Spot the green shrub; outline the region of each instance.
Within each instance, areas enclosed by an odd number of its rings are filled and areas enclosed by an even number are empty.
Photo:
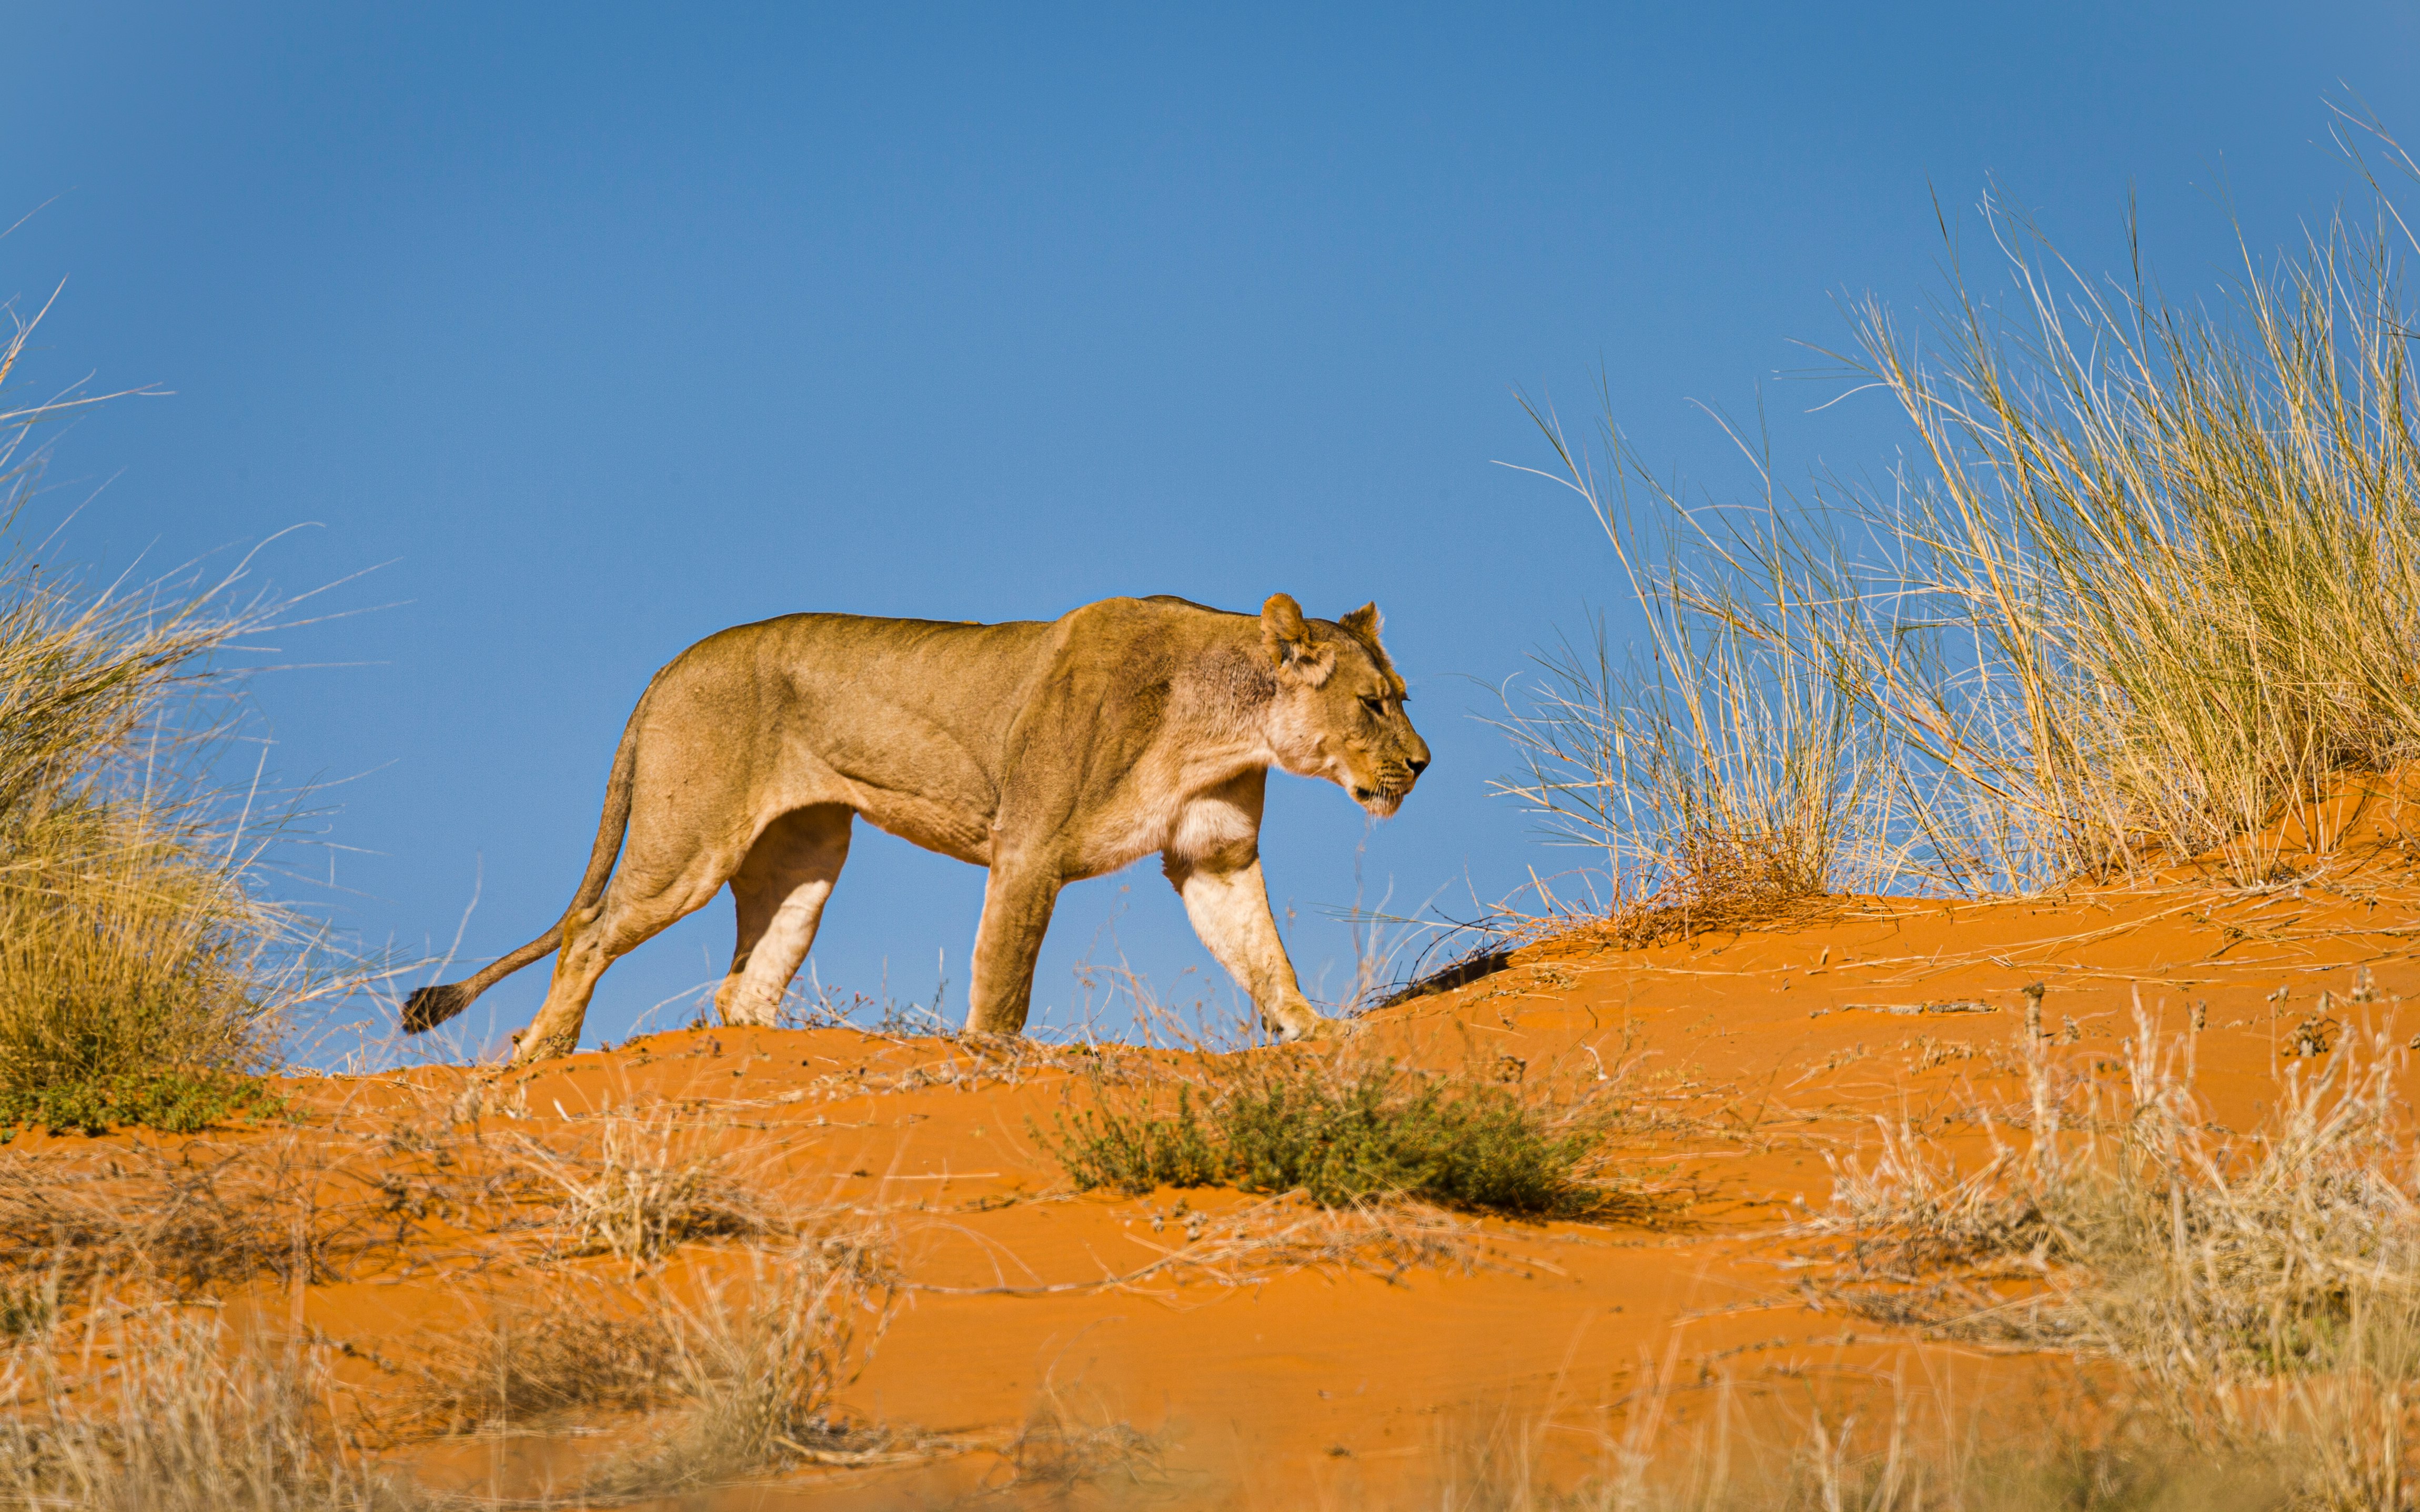
[[[119,1126],[147,1127],[172,1134],[190,1134],[237,1119],[255,1119],[278,1115],[285,1103],[257,1078],[206,1069],[196,1072],[118,1076],[92,1082],[73,1082],[26,1090],[0,1090],[0,1142],[5,1142],[18,1126],[40,1126],[54,1134],[71,1132],[99,1134]]]
[[[1190,1087],[1180,1087],[1173,1116],[1125,1115],[1106,1107],[1075,1114],[1072,1129],[1064,1117],[1057,1120],[1060,1134],[1054,1151],[1080,1191],[1105,1187],[1133,1194],[1145,1193],[1160,1185],[1197,1186],[1215,1184],[1226,1178],[1229,1163],[1211,1132],[1203,1127],[1193,1105]]]
[[[1190,1087],[1179,1087],[1172,1112],[1102,1105],[1058,1119],[1058,1138],[1043,1137],[1080,1190],[1107,1187],[1137,1196],[1163,1185],[1182,1187],[1227,1184],[1257,1192],[1301,1191],[1324,1206],[1406,1196],[1456,1206],[1534,1215],[1582,1215],[1599,1207],[1600,1196],[1578,1173],[1597,1139],[1585,1128],[1561,1127],[1499,1087],[1411,1077],[1390,1062],[1333,1081],[1320,1064],[1299,1061],[1248,1075],[1197,1105]]]

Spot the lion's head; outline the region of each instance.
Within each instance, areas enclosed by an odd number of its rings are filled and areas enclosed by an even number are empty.
[[[1279,593],[1267,600],[1262,614],[1263,646],[1274,668],[1278,688],[1270,718],[1271,742],[1280,766],[1295,775],[1325,778],[1345,788],[1372,815],[1392,816],[1430,761],[1430,750],[1404,711],[1407,687],[1379,643],[1380,615],[1373,603],[1332,622],[1305,620],[1295,598]]]

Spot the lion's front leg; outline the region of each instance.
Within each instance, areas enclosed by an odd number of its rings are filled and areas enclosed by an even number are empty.
[[[997,858],[989,871],[971,964],[968,1032],[1012,1035],[1021,1033],[1029,1014],[1035,964],[1063,880],[1057,867]]]
[[[1258,856],[1247,865],[1223,872],[1169,857],[1164,869],[1181,895],[1197,934],[1223,967],[1252,998],[1265,1025],[1289,1041],[1318,1035],[1329,1026],[1304,996],[1274,920]]]

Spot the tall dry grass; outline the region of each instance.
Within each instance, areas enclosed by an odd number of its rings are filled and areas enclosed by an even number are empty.
[[[2386,180],[2368,175],[2368,194],[2272,259],[2250,252],[2214,302],[2171,300],[2148,271],[2139,245],[2121,277],[2102,278],[2064,259],[2038,225],[1993,197],[1981,207],[1997,276],[1977,277],[1951,245],[1948,296],[1920,332],[1873,300],[1855,308],[1848,376],[1893,400],[1910,439],[1885,491],[1824,481],[1729,508],[1689,502],[1652,475],[1608,423],[1595,447],[1575,446],[1542,414],[1562,481],[1582,493],[1610,536],[1649,630],[1637,662],[1558,652],[1507,721],[1530,770],[1504,788],[1614,859],[1617,900],[1782,897],[1820,887],[2002,892],[2133,873],[2216,854],[2239,881],[2263,875],[2277,861],[2252,840],[2343,774],[2386,772],[2420,756],[2420,438],[2400,261],[2415,244]],[[2349,142],[2355,162],[2414,177],[2420,166],[2373,125]]]
[[[2117,1362],[2181,1442],[2216,1454],[2293,1467],[2297,1505],[2400,1508],[2420,1500],[2411,1458],[2412,1412],[2420,1406],[2420,1187],[2408,1111],[2396,1088],[2407,1051],[2398,1038],[2372,1029],[2289,1041],[2261,1126],[2238,1135],[2217,1123],[2195,1088],[2198,1026],[2169,1032],[2138,1001],[2122,1081],[2096,1075],[2095,1056],[2056,1050],[2029,1026],[2011,1048],[2026,1080],[2024,1101],[1984,1113],[1995,1152],[1979,1169],[1962,1172],[1914,1129],[1886,1124],[1875,1157],[1837,1166],[1834,1205],[1805,1228],[1836,1239],[1835,1269],[1810,1290],[1823,1305],[1948,1337],[2068,1350]]]
[[[1777,516],[1768,507],[1763,535],[1729,541],[1675,528],[1693,520],[1682,499],[1634,457],[1609,424],[1603,457],[1571,442],[1550,412],[1530,409],[1563,471],[1558,480],[1579,493],[1608,537],[1646,632],[1638,654],[1618,659],[1599,618],[1585,640],[1541,652],[1524,697],[1499,723],[1528,769],[1524,777],[1495,785],[1543,816],[1551,838],[1600,848],[1606,865],[1595,909],[1623,921],[1641,943],[1672,929],[1699,929],[1769,918],[1811,897],[1868,886],[1890,866],[1886,800],[1854,659],[1843,654],[1835,606],[1797,592]]]
[[[2152,1420],[2102,1404],[2098,1426],[2012,1420],[2006,1404],[1960,1406],[1894,1377],[1862,1401],[1783,1404],[1724,1377],[1693,1387],[1681,1384],[1668,1359],[1660,1369],[1650,1360],[1643,1380],[1598,1424],[1500,1418],[1454,1425],[1441,1435],[1444,1465],[1434,1486],[1398,1504],[1459,1512],[2304,1512],[2332,1504],[2309,1494],[2305,1454],[2215,1450]],[[1575,1439],[1597,1468],[1573,1480],[1570,1450]]]
[[[40,488],[39,429],[62,406],[46,404],[0,411],[0,1123],[34,1119],[88,1128],[124,1120],[194,1126],[241,1102],[240,1080],[276,1058],[290,1012],[341,984],[312,922],[271,899],[260,885],[261,861],[280,825],[252,783],[225,786],[219,779],[240,732],[240,690],[234,660],[290,608],[247,586],[244,565],[212,578],[194,568],[144,580],[87,580],[47,565],[23,524]],[[34,330],[23,321],[0,347],[0,383],[7,380]]]
[[[343,1428],[325,1352],[234,1339],[214,1312],[89,1324],[82,1338],[41,1337],[0,1359],[0,1499],[20,1506],[77,1508],[91,1512],[407,1512],[430,1505],[430,1500],[376,1470]],[[98,1380],[88,1367],[95,1353],[115,1365]]]
[[[892,1458],[890,1437],[878,1431],[851,1430],[831,1409],[832,1396],[861,1367],[889,1322],[888,1305],[873,1300],[879,1282],[866,1234],[841,1232],[777,1253],[755,1250],[751,1276],[729,1284],[708,1281],[687,1302],[665,1301],[659,1319],[670,1350],[663,1381],[681,1407],[661,1428],[597,1468],[589,1490],[625,1499],[695,1490],[744,1475],[811,1463],[875,1463]]]

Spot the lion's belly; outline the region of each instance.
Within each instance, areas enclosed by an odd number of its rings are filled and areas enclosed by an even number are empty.
[[[872,825],[921,847],[975,865],[989,866],[991,859],[991,788],[979,776],[927,750],[923,761],[850,761],[851,752],[820,748],[812,741],[792,741],[762,780],[756,804],[760,827],[783,811],[824,804],[842,804]]]
[[[986,816],[972,813],[960,807],[913,794],[859,788],[854,790],[850,806],[872,825],[921,847],[978,866],[988,867],[991,861],[991,829]]]

